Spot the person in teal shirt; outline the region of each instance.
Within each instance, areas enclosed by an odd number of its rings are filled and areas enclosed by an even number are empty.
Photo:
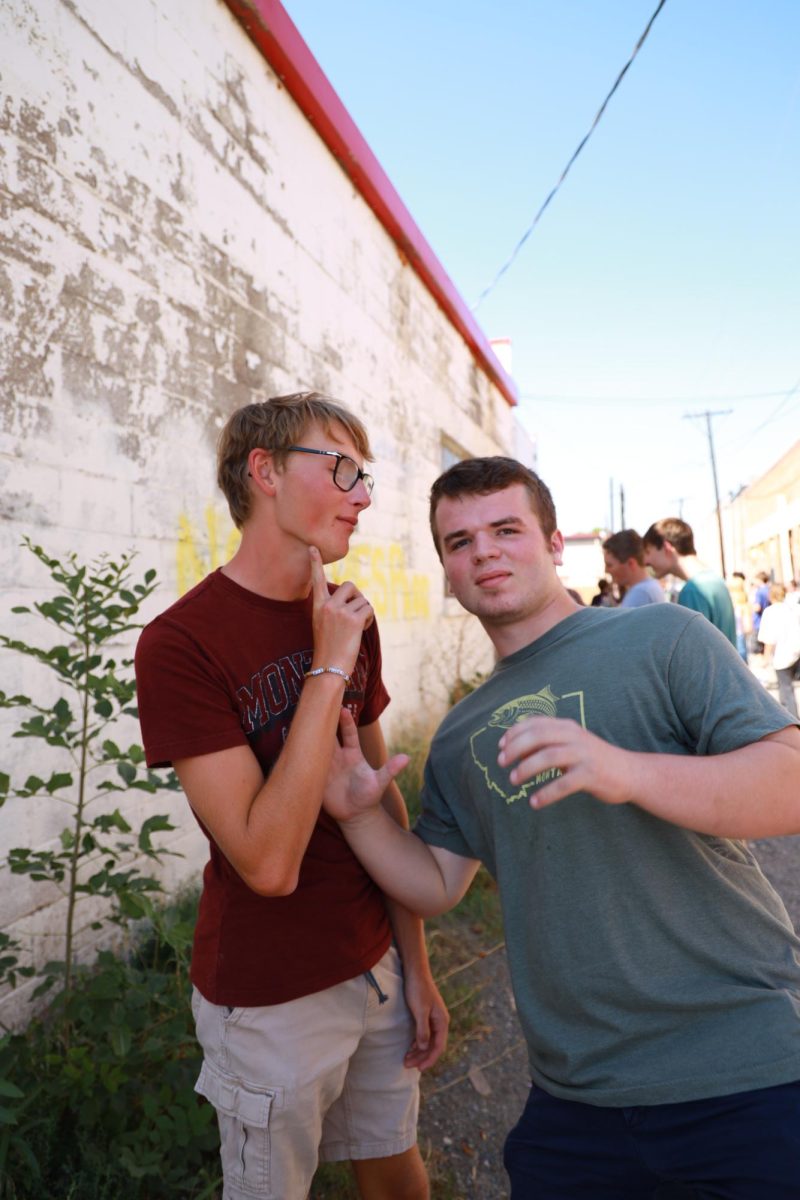
[[[679,518],[669,517],[653,523],[644,534],[645,563],[652,569],[657,578],[672,575],[685,581],[678,597],[679,604],[703,615],[736,646],[736,626],[732,600],[724,580],[699,560],[696,553],[692,527]]]

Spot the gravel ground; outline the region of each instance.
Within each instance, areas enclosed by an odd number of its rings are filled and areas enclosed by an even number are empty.
[[[431,1170],[450,1178],[453,1200],[497,1200],[508,1195],[501,1153],[505,1137],[523,1109],[529,1088],[527,1055],[516,1016],[504,949],[498,949],[463,971],[461,983],[478,989],[479,1036],[468,1041],[453,1063],[423,1081],[419,1138],[424,1157],[431,1159]]]
[[[449,1178],[452,1200],[507,1200],[507,1178],[502,1163],[502,1148],[506,1134],[519,1117],[527,1095],[529,1083],[526,1053],[517,1024],[504,951],[500,949],[480,958],[463,972],[463,981],[478,990],[480,1036],[468,1041],[452,1065],[424,1081],[420,1133],[420,1145],[434,1172]],[[764,871],[783,898],[795,925],[800,929],[800,836],[754,842],[754,848]],[[686,1192],[665,1189],[659,1200],[674,1200]]]

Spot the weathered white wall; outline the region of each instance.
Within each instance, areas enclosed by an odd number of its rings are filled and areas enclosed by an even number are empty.
[[[36,625],[8,615],[12,605],[49,595],[45,573],[18,545],[26,532],[56,555],[73,549],[83,558],[135,548],[142,568],[156,567],[163,583],[146,616],[162,608],[231,552],[233,527],[212,482],[216,433],[233,407],[273,394],[313,387],[340,398],[366,420],[375,444],[377,490],[345,569],[372,595],[381,621],[393,725],[439,701],[461,655],[464,674],[488,658],[483,640],[461,630],[461,618],[446,612],[441,574],[427,531],[426,493],[439,468],[443,433],[472,454],[508,452],[515,439],[511,411],[301,113],[220,0],[0,0],[0,495],[1,629],[33,638]],[[40,892],[0,873],[0,923],[11,932],[42,932],[53,924]],[[47,844],[62,824],[47,807],[10,801],[0,813],[3,847]],[[3,771],[44,773],[38,743],[9,741],[14,722],[2,711]],[[183,826],[176,845],[189,855],[178,870],[195,869],[201,847],[182,798],[145,803],[142,812],[171,810]],[[44,679],[7,652],[0,652],[3,691],[32,690]]]

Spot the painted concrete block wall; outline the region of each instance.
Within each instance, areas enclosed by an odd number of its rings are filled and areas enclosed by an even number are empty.
[[[391,692],[390,729],[440,703],[461,654],[463,673],[488,665],[488,648],[445,603],[441,572],[427,532],[427,490],[440,469],[443,434],[473,454],[510,452],[515,435],[511,410],[221,0],[18,0],[0,6],[0,545],[2,630],[33,639],[39,628],[25,617],[10,622],[10,607],[49,595],[45,573],[19,545],[26,533],[55,555],[75,550],[82,559],[136,549],[142,569],[155,566],[163,583],[145,615],[152,615],[230,555],[236,535],[214,483],[214,447],[219,428],[234,407],[273,394],[314,387],[344,400],[365,420],[373,435],[377,487],[347,561],[332,571],[334,579],[354,575],[375,600],[382,629],[387,683]],[[52,924],[49,898],[1,870],[0,924],[12,932],[42,932]],[[3,845],[46,845],[61,829],[52,807],[12,801],[0,813]],[[144,803],[143,813],[169,807],[180,828],[174,843],[188,855],[173,870],[195,871],[204,849],[182,798]],[[3,690],[33,692],[47,685],[45,676],[2,651]],[[34,743],[11,741],[12,718],[0,711],[4,770],[29,773]]]

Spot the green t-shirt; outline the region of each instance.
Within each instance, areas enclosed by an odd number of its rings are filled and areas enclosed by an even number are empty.
[[[558,1096],[604,1106],[655,1104],[721,1095],[800,1079],[800,945],[783,904],[744,843],[696,834],[656,818],[635,805],[609,806],[582,792],[537,812],[526,799],[542,779],[515,788],[497,762],[497,743],[505,728],[534,713],[571,718],[611,743],[636,751],[710,755],[731,751],[787,726],[789,719],[746,668],[735,651],[704,618],[665,603],[631,610],[584,609],[568,617],[532,644],[498,663],[489,679],[448,714],[432,743],[417,833],[428,843],[483,862],[498,881],[517,1008],[527,1042],[534,1083]]]
[[[725,635],[732,645],[736,646],[736,630],[735,617],[731,597],[724,580],[709,570],[702,570],[685,583],[678,596],[678,603],[684,607],[700,613]]]

